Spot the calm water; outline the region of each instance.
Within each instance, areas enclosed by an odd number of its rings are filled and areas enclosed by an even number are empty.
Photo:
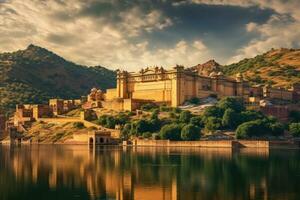
[[[159,148],[132,148],[104,147],[93,150],[89,149],[85,146],[45,146],[27,146],[11,148],[4,146],[0,146],[0,199],[11,200],[15,199],[38,200],[49,199],[53,200],[80,199],[139,199],[143,200],[176,199],[230,200],[235,199],[270,199],[274,200],[295,199],[300,200],[300,151],[282,150],[278,151],[254,150],[233,151],[229,149],[193,149]]]

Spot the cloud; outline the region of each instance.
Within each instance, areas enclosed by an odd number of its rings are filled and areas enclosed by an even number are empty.
[[[255,31],[258,25],[256,24],[258,23],[251,22],[247,24],[246,23],[246,28],[247,32],[251,32]]]
[[[236,39],[242,42],[234,54],[228,53],[225,58],[231,57],[230,62],[236,61],[245,57],[250,57],[274,47],[291,47],[300,46],[299,41],[300,14],[298,10],[300,2],[296,0],[290,0],[288,4],[280,0],[270,0],[266,1],[254,0],[209,0],[147,1],[132,0],[128,1],[120,0],[71,0],[67,1],[61,0],[12,0],[6,1],[0,0],[0,51],[12,51],[24,48],[31,43],[47,48],[61,55],[67,59],[84,65],[103,65],[114,69],[119,67],[134,70],[149,65],[161,65],[169,67],[179,63],[188,66],[194,65],[212,58],[216,53],[209,49],[212,45],[216,50],[223,49],[226,43],[226,52],[232,52],[236,44],[228,45],[228,41],[235,42],[230,37],[236,37],[237,33],[241,33],[240,38]],[[216,29],[212,28],[211,24],[206,25],[205,21],[215,16],[209,16],[199,23],[197,18],[193,18],[195,10],[187,9],[191,13],[187,13],[180,6],[193,5],[200,4],[224,6],[232,6],[255,9],[270,9],[275,12],[268,21],[270,14],[263,20],[243,18],[243,22],[237,21],[231,22],[238,24],[233,30],[230,26],[230,31],[236,31],[235,34],[225,34],[223,38],[216,38]],[[223,33],[225,28],[218,27],[218,33]],[[216,59],[224,58],[221,54]],[[185,20],[192,21],[189,25]],[[207,29],[211,28],[211,30],[204,30],[200,27]],[[241,12],[237,12],[238,17]],[[245,27],[240,27],[241,23]]]
[[[142,40],[131,41],[132,39],[142,35],[144,32],[149,33],[157,30],[161,30],[172,25],[172,20],[164,15],[161,11],[154,9],[145,10],[137,5],[123,8],[119,8],[119,12],[112,12],[113,6],[107,6],[98,10],[94,8],[94,14],[93,12],[88,15],[84,12],[91,9],[88,5],[95,5],[95,1],[90,0],[86,1],[80,0],[65,1],[57,0],[46,0],[42,1],[36,0],[26,0],[22,1],[14,0],[1,4],[0,10],[0,51],[13,51],[19,49],[23,49],[31,43],[45,47],[63,56],[68,59],[82,64],[91,65],[105,65],[114,68],[118,66],[126,66],[128,61],[133,66],[142,65],[146,65],[146,62],[137,61],[142,58],[137,57],[137,51],[141,55],[147,51],[146,47],[147,41],[142,39]],[[106,5],[114,4],[117,1],[107,1]],[[143,49],[142,54],[139,52]],[[111,18],[106,15],[112,16]]]
[[[260,25],[254,22],[247,23],[245,26],[245,30],[248,32],[256,32],[256,37],[246,44],[241,48],[237,50],[236,54],[228,60],[228,64],[230,63],[239,61],[241,59],[248,57],[252,57],[262,53],[272,48],[288,47],[286,48],[299,47],[300,45],[299,39],[300,37],[300,33],[299,29],[300,25],[300,14],[299,10],[300,6],[300,0],[291,0],[287,1],[277,0],[270,0],[266,1],[256,0],[187,0],[185,1],[181,1],[176,6],[187,4],[195,4],[218,5],[230,6],[249,7],[259,7],[263,9],[269,9],[274,10],[276,14],[272,15],[270,19],[265,23]]]
[[[299,31],[300,23],[297,21],[290,21],[289,17],[277,15],[273,15],[267,23],[262,25],[258,25],[251,27],[252,31],[254,30],[258,33],[258,37],[252,40],[242,48],[238,50],[236,55],[231,58],[228,63],[237,62],[242,59],[246,57],[253,57],[259,54],[267,51],[272,48],[276,48],[287,47],[287,48],[294,47],[300,47],[300,40],[299,42],[300,35],[300,29]],[[247,27],[249,30],[249,23]]]

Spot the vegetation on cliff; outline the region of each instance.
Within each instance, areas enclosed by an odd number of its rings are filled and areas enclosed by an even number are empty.
[[[292,84],[300,81],[300,49],[273,49],[261,55],[258,55],[253,58],[247,58],[235,63],[222,67],[222,71],[223,71],[225,75],[233,76],[237,73],[243,73],[245,78],[253,84],[269,84],[273,86],[284,87],[288,87]]]

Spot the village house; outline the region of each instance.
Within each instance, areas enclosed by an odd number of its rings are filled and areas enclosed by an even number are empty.
[[[48,118],[63,114],[81,105],[81,100],[71,100],[55,99],[51,99],[50,98],[48,106],[46,103],[45,105],[41,104],[32,104],[16,105],[16,110],[13,119],[15,128],[16,127],[20,125],[26,125],[40,118]]]

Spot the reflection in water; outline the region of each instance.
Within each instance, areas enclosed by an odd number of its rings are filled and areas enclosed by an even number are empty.
[[[274,200],[295,199],[300,199],[300,151],[270,151],[263,149],[247,149],[236,151],[230,149],[168,148],[136,148],[114,147],[99,147],[95,149],[89,149],[85,146],[53,146],[41,145],[39,146],[27,146],[11,148],[6,146],[0,146],[0,199],[29,199],[33,200],[50,199],[117,199],[122,200],[137,199],[141,200],[178,199],[222,199],[226,200],[237,199],[270,199]]]

